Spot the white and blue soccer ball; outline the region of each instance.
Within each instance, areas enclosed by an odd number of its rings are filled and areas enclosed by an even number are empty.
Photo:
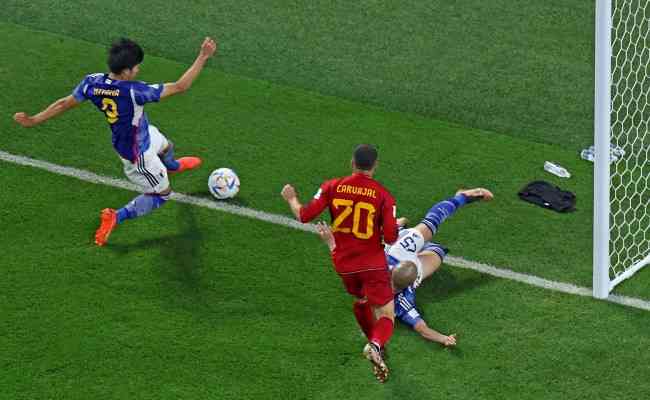
[[[239,192],[240,184],[239,178],[234,171],[228,168],[218,168],[211,173],[208,180],[208,185],[210,193],[217,199],[222,200],[232,198]]]

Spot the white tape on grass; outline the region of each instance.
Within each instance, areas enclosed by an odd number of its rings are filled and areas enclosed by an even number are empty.
[[[576,286],[570,283],[558,282],[545,279],[539,277],[468,260],[458,257],[449,256],[446,260],[446,264],[475,271],[497,277],[515,281],[550,290],[581,296],[591,296],[593,291],[589,288]],[[311,224],[303,224],[285,216],[265,212],[221,202],[217,202],[209,198],[202,198],[179,193],[175,193],[170,197],[176,201],[225,212],[289,227],[295,229],[315,233],[315,226]],[[44,161],[16,155],[14,155],[0,150],[0,160],[24,166],[28,166],[71,177],[88,182],[105,185],[137,192],[137,187],[126,180],[108,177],[75,168],[62,166]],[[610,295],[606,301],[650,311],[650,301],[618,295]]]

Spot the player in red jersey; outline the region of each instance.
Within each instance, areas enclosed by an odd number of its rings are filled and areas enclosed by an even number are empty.
[[[383,348],[392,335],[395,315],[392,289],[383,244],[395,242],[398,236],[395,201],[389,192],[379,183],[373,179],[377,164],[377,150],[371,145],[362,144],[356,147],[353,155],[352,164],[353,173],[349,176],[329,180],[323,183],[313,199],[307,204],[303,206],[298,199],[296,191],[292,186],[287,184],[282,191],[282,196],[288,203],[294,215],[302,222],[308,222],[316,218],[328,207],[332,219],[331,227],[336,243],[336,248],[332,255],[334,266],[348,292],[357,298],[354,304],[354,314],[363,331],[370,332],[369,341],[364,348],[364,355],[373,364],[373,371],[379,382],[385,382],[389,372],[383,356]]]

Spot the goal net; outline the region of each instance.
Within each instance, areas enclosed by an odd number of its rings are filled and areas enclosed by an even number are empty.
[[[596,86],[595,119],[596,164],[595,169],[594,275],[594,297],[605,298],[616,285],[650,263],[650,0],[598,0],[596,14]]]

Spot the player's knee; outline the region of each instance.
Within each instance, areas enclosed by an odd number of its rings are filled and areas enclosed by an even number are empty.
[[[167,140],[166,143],[164,143],[162,150],[160,154],[162,156],[164,156],[171,153],[173,154],[174,148],[174,144],[171,140]]]
[[[391,320],[392,321],[394,321],[395,317],[394,313],[387,312],[382,314],[381,314],[377,316],[377,319],[383,318],[387,318]]]
[[[382,318],[390,318],[388,319],[394,320],[395,316],[394,309],[394,303],[395,302],[391,301],[390,302],[382,306],[375,308],[375,314],[377,319]]]

